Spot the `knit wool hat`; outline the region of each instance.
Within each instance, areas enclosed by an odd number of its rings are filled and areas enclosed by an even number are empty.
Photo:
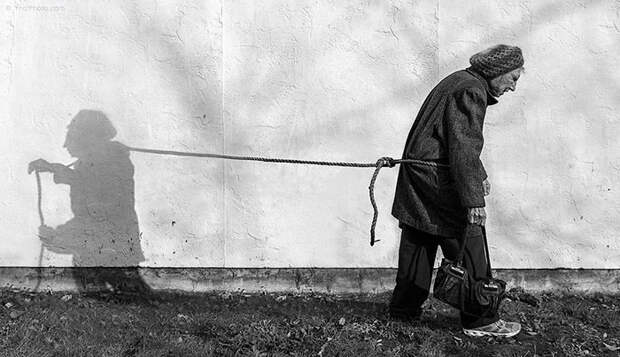
[[[502,44],[499,44],[475,54],[469,59],[472,68],[484,77],[488,79],[492,79],[501,75],[522,67],[524,63],[521,49],[516,46],[510,46]]]

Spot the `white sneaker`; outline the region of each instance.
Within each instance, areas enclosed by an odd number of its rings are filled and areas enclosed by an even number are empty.
[[[474,337],[483,337],[487,336],[504,337],[511,337],[517,335],[521,331],[521,327],[520,323],[512,322],[507,322],[500,319],[496,322],[488,325],[470,329],[463,329],[463,331],[466,335]]]

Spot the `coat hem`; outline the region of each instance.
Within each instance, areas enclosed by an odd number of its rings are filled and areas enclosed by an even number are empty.
[[[432,225],[415,220],[397,216],[396,214],[392,213],[392,214],[399,222],[399,227],[402,227],[402,225],[406,225],[418,230],[434,235],[448,238],[452,238],[461,236],[463,231],[464,227],[459,228],[455,229],[444,228]]]

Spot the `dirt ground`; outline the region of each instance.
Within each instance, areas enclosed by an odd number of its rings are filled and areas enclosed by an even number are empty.
[[[83,295],[64,293],[36,293],[6,289],[0,291],[0,356],[531,356],[620,356],[620,296],[593,295],[542,294],[529,296],[540,302],[536,307],[521,301],[516,294],[502,305],[502,315],[505,319],[522,322],[523,332],[511,339],[471,338],[464,335],[459,327],[457,312],[432,299],[428,302],[421,321],[413,323],[390,321],[386,315],[386,304],[390,295],[256,294],[222,292],[196,295],[161,293],[148,296],[103,294]]]

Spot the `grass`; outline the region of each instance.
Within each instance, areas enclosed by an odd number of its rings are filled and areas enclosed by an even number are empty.
[[[596,295],[537,295],[541,305],[534,307],[518,301],[508,300],[502,306],[502,317],[523,323],[523,332],[513,339],[468,338],[460,331],[457,312],[432,299],[428,302],[421,322],[411,323],[390,321],[386,316],[386,305],[389,295],[255,294],[221,292],[196,295],[160,293],[148,297],[110,294],[82,295],[63,293],[36,293],[4,289],[0,294],[0,356],[531,356],[618,356],[620,343],[620,296]]]

